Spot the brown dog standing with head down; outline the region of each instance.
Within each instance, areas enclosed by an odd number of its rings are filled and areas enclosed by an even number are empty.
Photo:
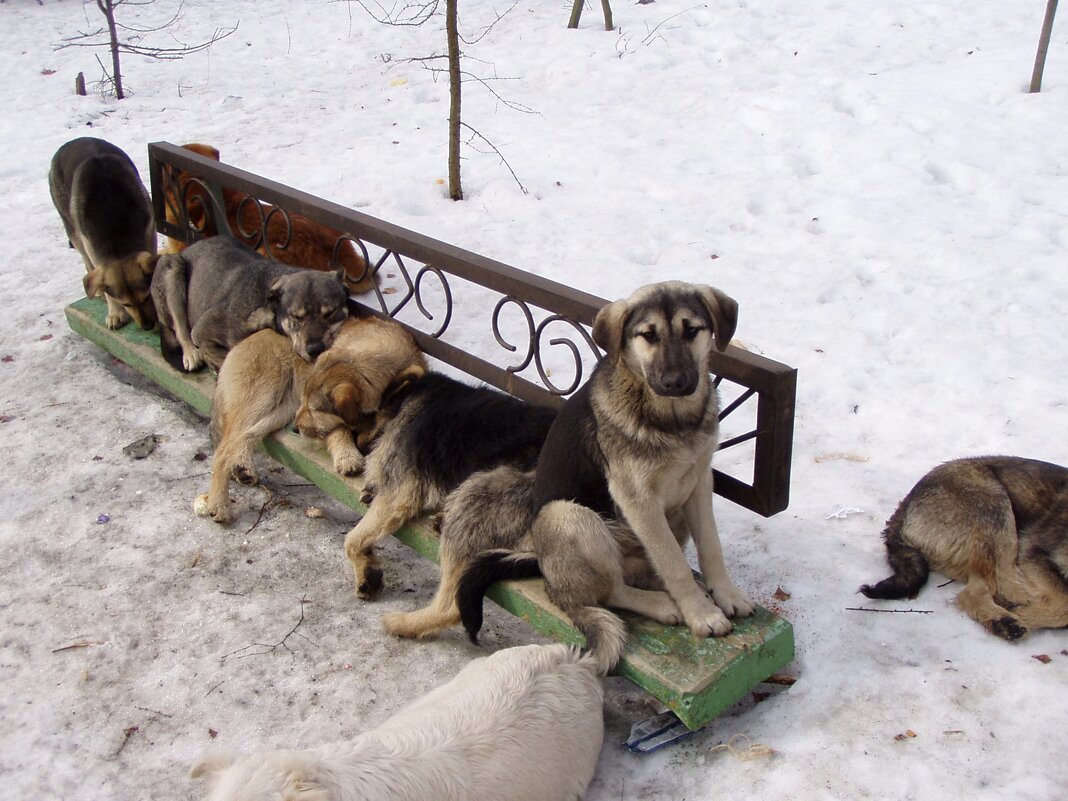
[[[116,330],[132,319],[147,331],[156,324],[156,315],[150,292],[150,284],[155,264],[156,238],[149,199],[132,160],[119,148],[101,139],[86,137],[72,140],[61,146],[52,159],[49,175],[50,194],[63,222],[70,244],[82,256],[87,272],[83,280],[86,296],[93,297],[104,295],[108,303],[107,328]]]

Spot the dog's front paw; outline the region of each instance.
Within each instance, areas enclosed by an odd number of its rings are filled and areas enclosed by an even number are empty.
[[[990,622],[990,631],[994,634],[1008,641],[1014,641],[1018,640],[1028,633],[1028,629],[1017,618],[1007,615]]]
[[[193,372],[201,368],[205,363],[203,357],[198,349],[193,349],[188,351],[183,350],[183,366],[186,372]]]
[[[128,313],[120,307],[117,311],[110,308],[105,320],[106,326],[109,330],[116,330],[125,326],[131,319]]]
[[[350,454],[339,454],[334,457],[334,470],[341,475],[348,476],[353,476],[358,474],[364,470],[364,463],[363,456],[357,452]]]
[[[742,591],[732,584],[728,583],[724,586],[712,588],[711,595],[716,604],[728,618],[747,617],[753,614],[755,607]]]
[[[730,633],[732,629],[732,625],[722,610],[712,602],[711,598],[701,595],[699,603],[683,610],[682,604],[679,604],[683,619],[695,638],[701,639],[711,637],[720,637]]]
[[[718,607],[713,614],[704,615],[688,621],[687,624],[696,639],[725,636],[732,631],[732,624]]]
[[[198,495],[194,500],[193,505],[194,513],[199,516],[205,517],[209,517],[215,522],[221,525],[226,526],[233,522],[228,499],[222,504],[214,504],[209,501],[209,494]]]

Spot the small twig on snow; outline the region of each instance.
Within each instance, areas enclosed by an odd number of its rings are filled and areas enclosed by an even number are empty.
[[[932,614],[934,610],[898,609],[880,609],[861,607],[857,608],[847,607],[846,611],[878,612],[881,613],[905,613],[928,614]]]
[[[280,648],[284,648],[291,653],[295,652],[288,646],[287,641],[291,636],[296,635],[318,649],[318,645],[297,632],[305,620],[304,607],[308,600],[305,595],[300,601],[300,615],[298,620],[289,632],[277,642],[273,644],[259,643],[254,643],[224,655],[221,661],[225,663],[228,657],[236,655],[239,659],[251,656],[265,655],[273,652]],[[253,648],[260,648],[264,650],[249,653],[241,653]]]

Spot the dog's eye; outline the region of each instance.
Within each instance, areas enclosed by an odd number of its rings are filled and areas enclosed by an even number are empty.
[[[701,327],[693,327],[689,325],[684,325],[682,335],[685,341],[693,341],[697,336],[705,328]]]
[[[655,329],[649,329],[649,330],[638,332],[637,335],[644,339],[647,343],[654,344],[659,340]]]

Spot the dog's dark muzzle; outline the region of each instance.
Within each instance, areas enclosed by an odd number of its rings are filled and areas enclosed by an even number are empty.
[[[650,386],[658,395],[668,397],[684,397],[690,395],[697,389],[699,381],[699,373],[695,370],[671,370],[661,372],[654,380],[650,381]]]
[[[658,363],[654,362],[647,378],[650,386],[656,394],[666,397],[685,397],[696,391],[700,377],[698,366],[690,356],[689,350],[675,343],[669,343],[665,348]]]

